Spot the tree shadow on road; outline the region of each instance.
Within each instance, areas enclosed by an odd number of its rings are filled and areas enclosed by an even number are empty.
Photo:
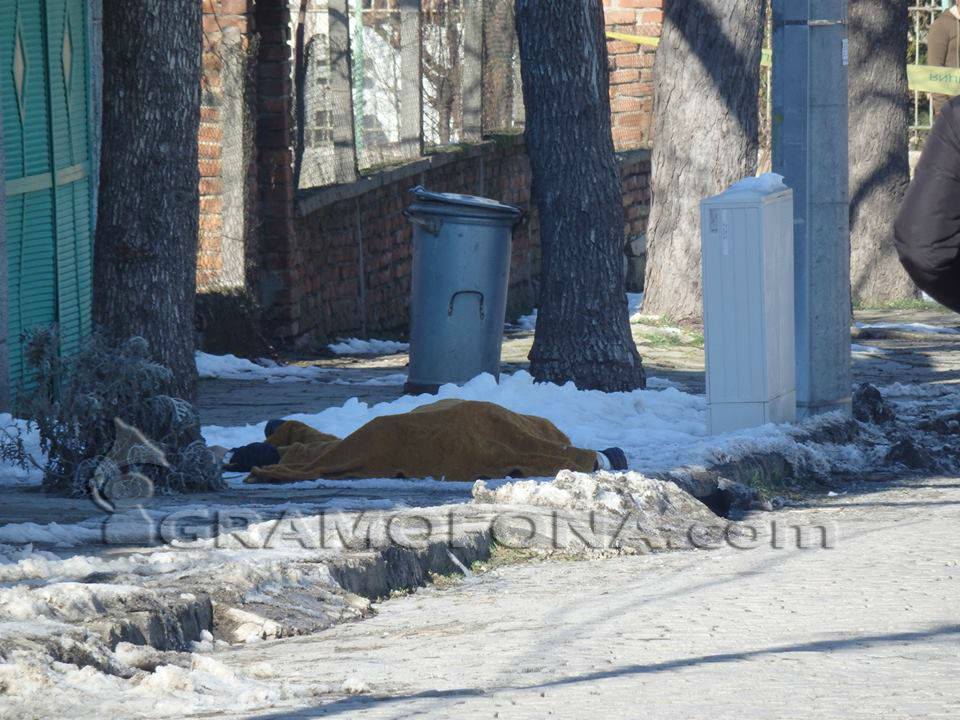
[[[525,692],[595,682],[611,679],[654,674],[706,665],[732,663],[769,656],[801,653],[822,652],[826,653],[849,652],[889,645],[951,639],[960,636],[960,624],[937,625],[923,630],[894,633],[851,636],[780,645],[751,650],[695,656],[648,664],[635,664],[529,685],[507,685],[483,689],[469,688],[455,688],[444,690],[431,690],[395,696],[355,696],[334,701],[328,704],[290,710],[259,717],[263,720],[289,720],[308,717],[325,717],[348,714],[383,705],[425,700],[445,700],[489,696],[506,691]],[[424,712],[422,707],[415,714]]]

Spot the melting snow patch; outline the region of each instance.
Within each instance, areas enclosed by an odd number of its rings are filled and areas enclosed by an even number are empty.
[[[887,354],[888,351],[878,347],[861,345],[854,343],[851,346],[851,352],[856,353],[877,355],[882,354]]]
[[[39,434],[36,427],[25,421],[14,418],[8,413],[0,413],[0,431],[8,440],[19,436],[24,444],[24,450],[40,465],[44,464],[45,457],[41,449]],[[0,463],[0,486],[9,485],[16,485],[39,484],[42,480],[42,472],[35,467],[21,468],[9,463]]]
[[[354,676],[350,676],[345,679],[341,686],[341,691],[349,695],[357,695],[369,693],[370,689],[366,682]]]
[[[878,386],[878,389],[885,398],[889,397],[896,398],[925,398],[938,397],[955,394],[956,389],[950,386],[941,384],[908,384],[896,382],[888,385]]]
[[[328,349],[335,354],[340,355],[389,355],[407,352],[410,344],[388,340],[348,338],[350,339],[342,339],[336,343],[328,345]]]
[[[96,542],[102,539],[102,532],[99,528],[76,524],[62,525],[55,522],[46,524],[39,524],[30,522],[0,525],[0,542],[17,544],[40,543],[63,547],[71,547],[89,542]]]
[[[928,334],[956,334],[960,333],[956,328],[937,326],[921,323],[865,323],[857,322],[854,326],[858,329],[882,329],[913,333]]]
[[[535,331],[538,315],[538,310],[534,309],[530,314],[519,317],[516,323],[513,327],[517,328],[521,330],[531,332]]]
[[[308,366],[282,365],[268,359],[261,359],[255,362],[232,355],[217,356],[197,351],[196,360],[199,377],[205,379],[250,380],[265,380],[269,382],[306,382],[325,379],[330,371],[324,368]]]

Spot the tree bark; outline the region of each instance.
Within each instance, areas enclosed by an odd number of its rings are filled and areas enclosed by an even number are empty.
[[[513,87],[514,77],[513,68],[515,40],[514,0],[487,0],[484,4],[483,53],[483,98],[482,107],[484,132],[511,130],[513,126]]]
[[[851,0],[849,4],[849,103],[851,270],[851,288],[854,303],[880,303],[916,297],[916,288],[900,264],[894,244],[894,220],[910,181],[908,145],[909,96],[905,62],[907,51],[909,23],[909,4],[907,0]]]
[[[643,367],[630,331],[625,295],[623,255],[624,221],[618,166],[611,135],[607,57],[602,0],[566,0],[562,3],[539,0],[518,0],[516,10],[526,122],[525,138],[533,175],[533,197],[539,212],[542,255],[539,313],[533,348],[530,353],[531,371],[536,381],[562,383],[572,380],[580,389],[629,390],[645,385]]]
[[[202,40],[201,3],[195,0],[104,0],[104,89],[103,142],[95,255],[94,319],[109,335],[121,338],[138,335],[148,340],[153,357],[173,371],[178,392],[186,399],[193,400],[196,379],[194,321],[199,204],[198,135],[199,126]]]
[[[757,173],[760,64],[766,3],[749,0],[665,0],[661,40],[655,58],[654,120],[652,162],[652,205],[648,228],[644,311],[676,320],[701,320],[702,304],[699,202],[718,193],[737,180]]]

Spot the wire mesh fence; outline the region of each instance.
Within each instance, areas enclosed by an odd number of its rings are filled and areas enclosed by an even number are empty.
[[[353,107],[357,159],[359,168],[369,168],[402,160],[401,129],[402,106],[405,87],[402,76],[401,25],[400,10],[396,0],[350,0],[350,24]]]
[[[463,134],[463,98],[462,75],[464,46],[463,39],[463,10],[461,0],[428,0],[422,4],[422,30],[423,36],[422,63],[423,121],[424,144],[430,147],[460,142]]]
[[[200,180],[200,205],[197,284],[202,290],[234,291],[245,287],[247,275],[254,271],[255,258],[248,240],[254,230],[255,200],[247,179],[253,171],[255,98],[253,92],[258,44],[257,37],[246,33],[236,26],[223,23],[211,12],[212,27],[204,33],[204,43],[201,121],[198,136]]]
[[[295,171],[299,190],[352,181],[358,172],[364,174],[418,157],[427,151],[481,139],[483,132],[512,131],[523,127],[522,96],[519,90],[519,60],[513,20],[513,0],[318,0],[299,0],[299,15],[291,14],[291,38],[295,44],[294,95],[296,99],[296,126]]]
[[[910,8],[910,30],[908,50],[908,62],[918,65],[941,65],[941,59],[929,57],[927,40],[930,29],[936,19],[944,12],[950,12],[950,8],[956,4],[951,0],[917,0]],[[918,149],[922,146],[935,118],[934,100],[935,96],[927,92],[912,90],[911,95],[911,110],[910,145],[911,149]]]

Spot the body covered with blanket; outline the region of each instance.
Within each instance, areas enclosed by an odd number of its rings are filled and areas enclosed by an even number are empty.
[[[572,446],[568,437],[546,419],[515,413],[493,403],[447,399],[423,406],[404,414],[377,417],[344,439],[325,434],[297,421],[282,422],[267,436],[267,443],[278,451],[279,463],[252,467],[247,482],[290,482],[313,479],[412,478],[430,477],[454,481],[468,481],[487,478],[552,476],[564,469],[587,472],[600,468],[626,469],[622,451],[612,448],[601,453]]]

